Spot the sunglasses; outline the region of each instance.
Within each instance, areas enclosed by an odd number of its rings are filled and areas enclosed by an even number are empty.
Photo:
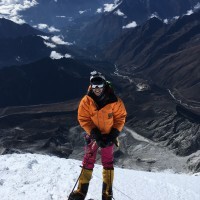
[[[92,89],[99,88],[103,88],[104,86],[104,84],[93,84],[91,85]]]

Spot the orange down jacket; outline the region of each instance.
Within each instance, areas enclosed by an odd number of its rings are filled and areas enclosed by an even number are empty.
[[[95,102],[90,96],[86,95],[82,98],[82,99],[79,105],[78,112],[78,120],[81,126],[86,132],[88,134],[90,134],[91,130],[96,127],[100,130],[102,134],[107,134],[112,130],[110,129],[115,128],[121,131],[125,123],[126,115],[127,115],[125,107],[121,99],[119,98],[118,97],[116,102],[110,103],[99,109],[98,108]]]

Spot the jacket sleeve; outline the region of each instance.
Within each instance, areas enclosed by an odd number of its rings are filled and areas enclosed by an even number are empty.
[[[127,114],[124,104],[120,98],[118,98],[118,102],[116,102],[113,108],[113,115],[114,119],[113,128],[115,128],[121,132],[124,126]]]
[[[94,123],[92,122],[91,117],[90,111],[89,108],[89,102],[86,96],[81,100],[81,101],[78,108],[78,120],[80,124],[81,127],[85,130],[87,134],[90,134],[91,130],[96,127]]]

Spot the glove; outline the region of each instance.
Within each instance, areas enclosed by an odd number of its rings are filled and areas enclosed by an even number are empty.
[[[105,141],[101,140],[98,141],[96,140],[97,145],[101,148],[104,148],[108,146],[108,145]]]
[[[117,137],[119,136],[120,132],[118,129],[114,128],[113,127],[107,137],[107,139],[110,143],[111,142],[115,143]]]
[[[93,139],[95,139],[96,142],[99,147],[104,148],[108,145],[107,144],[103,139],[102,135],[99,129],[97,128],[95,128],[91,130],[90,134]]]
[[[90,133],[90,134],[92,138],[92,139],[99,140],[100,140],[102,136],[101,137],[101,133],[99,129],[97,128],[93,128]]]

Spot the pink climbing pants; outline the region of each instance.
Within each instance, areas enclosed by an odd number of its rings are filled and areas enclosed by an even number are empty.
[[[98,150],[98,146],[94,140],[90,140],[92,141],[84,147],[85,151],[85,153],[82,164],[83,164],[83,168],[89,169],[93,169],[96,159],[97,152]],[[113,144],[109,146],[104,148],[100,148],[101,161],[103,166],[103,168],[109,169],[113,169],[113,161],[114,159],[113,154],[114,150],[114,146]]]

